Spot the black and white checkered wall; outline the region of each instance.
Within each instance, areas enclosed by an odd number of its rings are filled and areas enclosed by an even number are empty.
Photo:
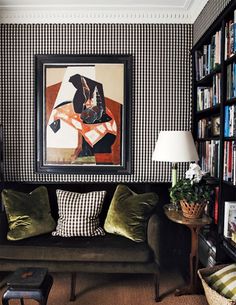
[[[194,44],[197,42],[209,27],[216,19],[223,10],[231,1],[236,1],[234,0],[209,0],[204,8],[196,20],[193,27],[193,40]]]
[[[1,59],[1,90],[0,94],[1,102],[1,121],[4,131],[4,175],[6,181],[22,181],[89,182],[165,182],[170,180],[170,167],[166,165],[161,165],[152,161],[152,153],[160,130],[188,130],[191,126],[191,70],[190,51],[192,44],[192,25],[174,24],[1,24]],[[132,127],[132,161],[133,169],[131,175],[76,175],[36,174],[35,169],[35,131],[34,54],[120,54],[133,54]]]

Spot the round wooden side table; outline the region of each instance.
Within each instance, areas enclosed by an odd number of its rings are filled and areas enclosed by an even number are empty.
[[[166,215],[168,219],[176,223],[187,226],[191,231],[191,251],[189,259],[190,269],[190,282],[188,286],[181,289],[177,289],[175,293],[176,296],[184,295],[185,294],[195,294],[197,291],[196,282],[197,284],[197,279],[198,257],[198,236],[199,232],[202,227],[211,223],[211,218],[206,215],[205,214],[202,218],[196,219],[189,219],[183,216],[181,210],[168,210],[168,206],[167,204],[164,208],[165,215]]]

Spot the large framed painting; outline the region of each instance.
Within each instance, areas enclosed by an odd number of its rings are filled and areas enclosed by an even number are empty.
[[[36,118],[37,124],[36,139],[37,143],[36,156],[37,172],[48,173],[103,174],[131,174],[131,126],[132,56],[126,55],[35,55],[36,94]]]

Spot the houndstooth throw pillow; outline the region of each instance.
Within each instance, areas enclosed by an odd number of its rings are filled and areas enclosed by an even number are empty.
[[[105,235],[104,230],[100,226],[98,217],[101,211],[106,192],[104,191],[97,191],[86,193],[78,193],[61,190],[56,190],[58,204],[58,208],[59,218],[57,224],[56,231],[52,232],[53,237],[54,236],[70,237],[77,236],[90,236]]]

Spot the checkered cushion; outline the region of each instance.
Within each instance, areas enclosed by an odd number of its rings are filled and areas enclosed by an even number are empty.
[[[52,235],[57,236],[67,237],[78,236],[91,236],[104,235],[105,233],[103,229],[99,225],[99,219],[98,217],[101,211],[106,191],[97,191],[86,193],[78,193],[61,190],[57,190],[58,209],[59,217],[56,229],[56,231],[52,232]]]

